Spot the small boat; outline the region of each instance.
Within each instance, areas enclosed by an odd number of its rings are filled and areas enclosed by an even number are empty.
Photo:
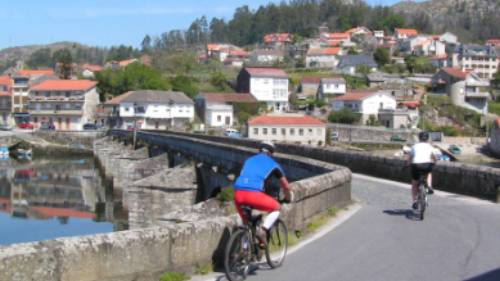
[[[0,149],[0,158],[5,158],[7,157],[8,159],[9,155],[9,148],[5,146],[1,146]]]

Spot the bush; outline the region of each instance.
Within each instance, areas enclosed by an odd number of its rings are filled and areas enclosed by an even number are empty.
[[[226,187],[224,189],[223,187],[219,193],[218,192],[217,198],[219,201],[224,202],[232,202],[234,197],[233,187]]]
[[[337,123],[350,124],[358,123],[361,117],[361,115],[357,113],[353,113],[350,109],[344,108],[342,110],[335,112],[331,112],[329,116],[328,115],[328,120],[333,123]]]

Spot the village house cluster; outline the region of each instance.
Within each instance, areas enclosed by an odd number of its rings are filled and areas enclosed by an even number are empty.
[[[416,128],[419,118],[419,107],[425,91],[416,85],[427,87],[437,94],[448,95],[454,104],[487,115],[490,81],[499,69],[500,39],[489,40],[483,45],[461,44],[456,35],[449,32],[437,35],[420,34],[416,29],[396,28],[391,35],[381,30],[370,30],[365,27],[357,27],[341,32],[331,32],[322,25],[314,38],[305,38],[297,42],[291,33],[266,34],[257,48],[251,50],[226,43],[210,43],[197,55],[201,64],[212,58],[231,68],[239,69],[233,93],[211,93],[201,92],[192,100],[183,92],[142,90],[127,92],[101,103],[94,79],[96,73],[106,68],[116,70],[135,62],[150,64],[142,58],[108,62],[105,66],[85,64],[72,67],[84,80],[61,80],[54,74],[54,70],[17,70],[0,77],[0,122],[20,126],[27,123],[35,129],[48,128],[59,130],[83,130],[87,127],[94,128],[102,126],[111,128],[164,130],[169,129],[185,129],[188,124],[202,122],[205,129],[230,129],[237,125],[246,125],[246,133],[250,138],[324,145],[326,132],[325,113],[310,108],[308,101],[320,102],[326,113],[347,110],[359,114],[361,125],[376,120],[379,124],[391,128]],[[425,57],[438,71],[433,74],[394,74],[382,72],[374,58],[374,52],[378,47],[387,50],[392,65],[405,65],[405,56]],[[319,76],[305,74],[296,86],[291,86],[291,76],[279,66],[290,59],[303,62],[303,69],[320,70],[323,75]],[[241,108],[258,108],[245,124],[237,124]],[[370,87],[362,90],[351,89],[346,78],[362,79]]]

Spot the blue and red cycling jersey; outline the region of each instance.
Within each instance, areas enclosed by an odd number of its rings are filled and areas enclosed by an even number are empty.
[[[261,153],[248,158],[245,162],[241,171],[240,176],[236,180],[235,185],[234,183],[235,190],[241,190],[261,192],[263,191],[266,179],[267,180],[272,174],[278,178],[284,177],[284,172],[281,166],[273,159],[269,156],[263,153]]]

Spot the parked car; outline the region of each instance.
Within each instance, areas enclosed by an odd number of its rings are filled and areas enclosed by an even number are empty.
[[[390,141],[397,142],[406,142],[406,139],[399,135],[392,135],[390,139]]]
[[[41,130],[55,130],[55,126],[53,124],[44,122],[42,124],[41,122],[40,129]]]
[[[331,134],[331,140],[334,141],[339,141],[339,132],[337,131],[333,131]]]
[[[224,131],[224,135],[228,137],[239,138],[241,138],[242,137],[240,132],[234,129],[227,129]]]
[[[12,127],[6,124],[0,124],[0,130],[3,131],[9,131],[13,129]]]
[[[457,155],[461,154],[461,150],[458,146],[454,145],[450,145],[448,148],[448,149],[452,154]]]
[[[21,123],[17,126],[21,129],[32,129],[34,128],[33,124],[26,122],[22,122],[24,123]]]
[[[83,125],[83,130],[97,130],[97,128],[96,124],[92,123],[87,123]]]

